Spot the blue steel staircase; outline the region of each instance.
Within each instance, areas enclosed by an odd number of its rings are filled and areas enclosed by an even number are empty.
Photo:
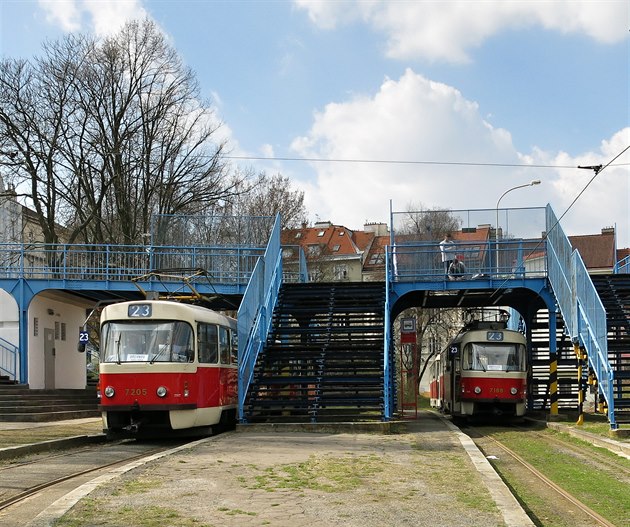
[[[384,318],[384,283],[345,282],[331,283],[284,284],[280,290],[267,340],[257,358],[252,379],[244,405],[244,421],[251,423],[268,421],[313,422],[382,419],[384,412],[384,375],[383,360]]]

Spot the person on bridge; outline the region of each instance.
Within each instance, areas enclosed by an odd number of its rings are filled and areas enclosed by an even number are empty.
[[[444,272],[448,275],[450,265],[455,259],[456,249],[456,245],[449,231],[445,236],[445,237],[440,243],[441,258],[444,265]]]
[[[462,280],[466,272],[464,264],[456,257],[451,263],[448,270],[448,276],[449,280]]]

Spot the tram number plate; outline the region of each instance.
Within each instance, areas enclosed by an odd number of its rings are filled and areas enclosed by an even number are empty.
[[[489,391],[494,394],[499,394],[504,392],[504,390],[503,388],[491,387]]]
[[[133,318],[142,318],[151,317],[152,313],[152,308],[151,304],[134,304],[128,306],[128,317]]]
[[[125,392],[127,396],[146,396],[148,392],[146,388],[127,388],[126,387]]]

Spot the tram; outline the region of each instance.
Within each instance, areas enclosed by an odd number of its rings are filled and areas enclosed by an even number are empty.
[[[212,432],[212,427],[227,427],[235,425],[238,399],[237,362],[237,328],[235,319],[203,307],[170,300],[148,300],[123,302],[106,306],[101,315],[100,377],[98,395],[104,430],[108,437],[194,435]]]
[[[508,313],[502,310],[500,317],[494,320],[483,320],[473,317],[468,321],[459,333],[440,354],[435,357],[430,365],[430,405],[443,413],[462,418],[482,416],[503,417],[520,417],[525,414],[527,394],[527,344],[525,336],[521,332],[507,328]]]

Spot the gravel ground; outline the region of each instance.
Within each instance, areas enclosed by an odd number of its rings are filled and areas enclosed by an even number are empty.
[[[505,526],[504,518],[477,469],[456,435],[444,422],[427,414],[417,421],[407,423],[403,434],[262,432],[255,427],[247,431],[224,434],[133,470],[94,491],[64,515],[58,526],[195,527],[219,526],[223,527],[276,526],[306,527],[345,526],[349,527],[418,526],[446,525],[450,527]]]

